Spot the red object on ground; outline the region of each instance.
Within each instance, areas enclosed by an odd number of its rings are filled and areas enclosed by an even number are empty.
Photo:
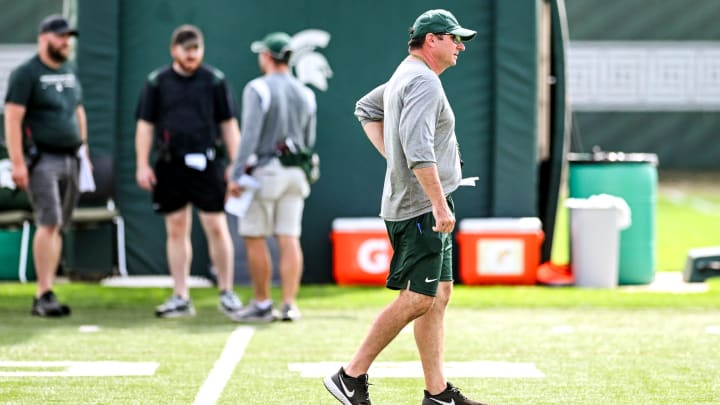
[[[550,286],[570,286],[574,284],[574,280],[571,269],[570,264],[555,264],[551,262],[545,262],[539,266],[537,274],[537,283]]]

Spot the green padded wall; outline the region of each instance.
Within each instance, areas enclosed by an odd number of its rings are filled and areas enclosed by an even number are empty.
[[[337,217],[377,216],[385,165],[366,139],[353,114],[355,100],[387,78],[407,53],[407,31],[416,16],[430,8],[449,7],[464,25],[478,30],[478,37],[467,45],[467,51],[460,56],[458,65],[442,74],[443,85],[457,117],[456,128],[463,155],[465,176],[480,176],[477,188],[463,188],[455,194],[458,218],[506,215],[537,215],[537,174],[534,101],[536,85],[534,40],[536,11],[536,0],[519,0],[510,5],[498,0],[478,0],[440,5],[433,1],[367,2],[324,0],[289,2],[280,10],[275,2],[216,0],[200,4],[191,0],[118,1],[108,10],[91,0],[80,0],[80,18],[83,35],[98,35],[93,44],[80,41],[81,56],[85,55],[82,79],[107,75],[108,92],[91,92],[93,100],[87,115],[99,114],[93,128],[100,132],[109,132],[101,147],[111,149],[115,159],[116,200],[126,221],[128,268],[131,274],[166,273],[163,220],[151,211],[149,196],[135,185],[134,111],[144,78],[153,69],[169,62],[169,39],[172,29],[182,23],[194,23],[203,29],[206,39],[206,61],[225,72],[239,101],[243,85],[258,75],[257,56],[249,52],[249,44],[270,31],[283,30],[291,34],[314,27],[331,33],[328,47],[316,50],[326,58],[333,73],[326,91],[316,90],[318,106],[318,146],[322,175],[306,204],[302,242],[305,252],[304,282],[331,282],[331,221]],[[195,252],[192,273],[206,274],[208,263],[204,238],[196,222],[193,237]],[[515,178],[518,182],[513,188],[504,183]]]
[[[38,27],[43,18],[51,14],[58,14],[62,12],[62,1],[32,0],[25,0],[21,1],[13,0],[0,0],[0,30],[0,43],[4,44],[25,43],[35,43],[37,38],[38,31]]]
[[[536,128],[537,70],[538,63],[537,48],[538,0],[496,1],[494,17],[495,22],[494,43],[494,129],[492,162],[492,202],[491,215],[501,217],[524,217],[537,215],[537,154]]]
[[[689,169],[695,170],[720,169],[720,144],[716,141],[720,128],[720,122],[717,118],[718,110],[704,111],[668,111],[606,112],[580,111],[573,113],[574,123],[572,149],[578,152],[589,152],[596,145],[607,151],[641,152],[654,153],[659,156],[660,168]],[[716,0],[614,0],[605,1],[586,0],[572,0],[567,2],[568,23],[571,41],[709,41],[717,43],[720,39],[720,25],[716,22],[720,16],[720,3]]]

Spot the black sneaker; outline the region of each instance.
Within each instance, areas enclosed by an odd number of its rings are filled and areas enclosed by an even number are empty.
[[[166,318],[191,317],[195,315],[195,311],[190,299],[185,300],[176,295],[172,295],[166,302],[155,309],[155,313],[157,317]]]
[[[59,302],[53,292],[50,290],[44,293],[38,298],[33,298],[33,303],[31,311],[32,315],[44,317],[57,317],[68,316],[71,312],[70,307]]]
[[[487,404],[472,400],[464,396],[457,387],[455,387],[448,381],[446,390],[436,395],[431,395],[426,389],[424,392],[424,397],[422,405],[487,405]]]
[[[363,374],[355,378],[346,375],[342,366],[338,372],[325,378],[323,382],[327,390],[340,402],[345,405],[371,405],[368,389],[368,374]]]

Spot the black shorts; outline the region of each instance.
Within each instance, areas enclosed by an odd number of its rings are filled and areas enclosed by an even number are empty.
[[[226,184],[224,178],[224,165],[216,160],[208,161],[206,168],[202,171],[187,167],[181,159],[175,159],[168,161],[160,159],[155,163],[155,173],[157,182],[153,190],[153,209],[158,213],[171,213],[191,203],[198,209],[204,212],[224,212],[224,203],[226,191]]]

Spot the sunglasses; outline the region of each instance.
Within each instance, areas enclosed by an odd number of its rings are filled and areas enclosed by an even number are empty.
[[[448,33],[437,33],[434,35],[439,36],[450,36],[454,44],[459,44],[462,42],[462,38],[458,35],[456,35]]]

